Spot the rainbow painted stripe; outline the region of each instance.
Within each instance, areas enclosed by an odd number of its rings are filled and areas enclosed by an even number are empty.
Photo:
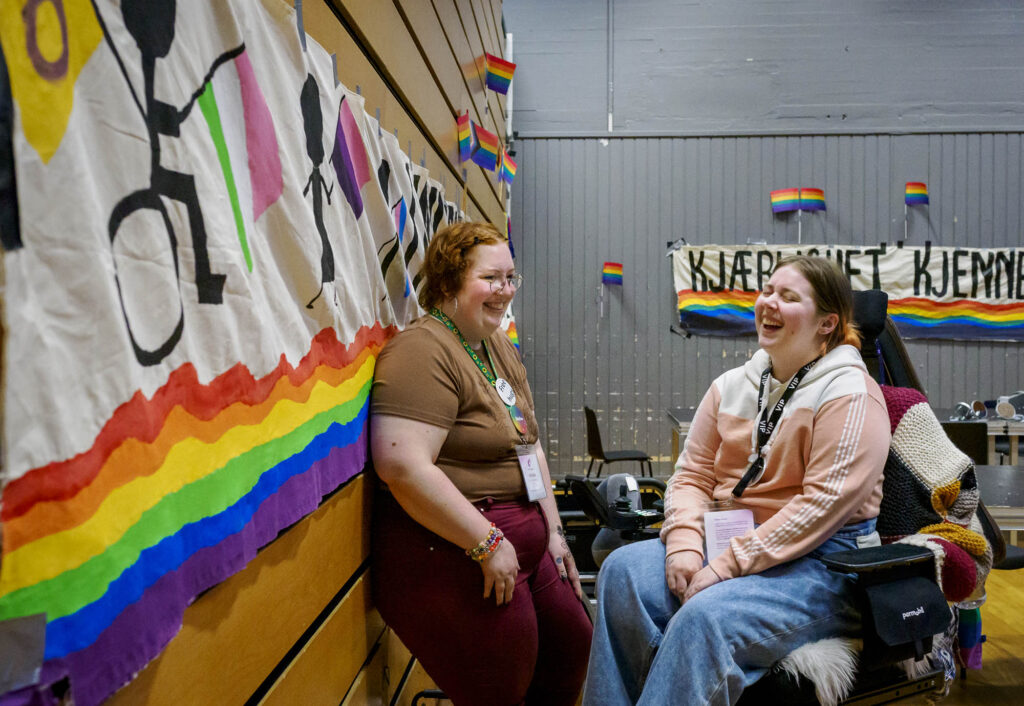
[[[754,306],[758,293],[729,290],[717,292],[698,292],[691,290],[682,290],[677,293],[681,324],[688,329],[696,333],[716,333],[732,335],[754,332]]]
[[[889,299],[888,313],[901,331],[910,335],[919,334],[927,328],[929,336],[936,337],[973,340],[1020,340],[1024,333],[1024,304],[990,304],[964,299],[951,302],[938,302],[928,299],[911,297],[902,299]]]
[[[611,262],[605,262],[602,271],[602,284],[623,285],[623,267],[621,263]]]
[[[800,209],[800,200],[799,189],[787,189],[775,190],[770,192],[770,200],[773,213],[786,212]]]
[[[907,181],[905,189],[905,204],[909,206],[920,205],[925,205],[929,204],[929,200],[926,183],[920,182],[911,182]]]
[[[486,169],[492,171],[496,170],[499,151],[499,143],[497,135],[488,131],[474,123],[472,126],[477,140],[479,144],[472,154],[472,160],[477,164]]]
[[[466,113],[460,114],[457,120],[457,125],[459,148],[459,161],[463,162],[469,159],[472,155],[474,144],[474,133],[472,123],[469,116],[468,110]]]
[[[517,164],[509,156],[506,150],[501,149],[501,166],[499,174],[499,183],[503,181],[511,185],[516,175],[517,169]]]
[[[967,340],[1019,340],[1024,334],[1024,304],[993,305],[969,300],[939,302],[922,298],[889,299],[888,312],[904,336],[919,337],[959,338]],[[681,325],[693,333],[716,335],[740,335],[754,332],[754,306],[758,293],[727,290],[717,292],[682,290],[677,293]]]
[[[178,630],[185,607],[201,592],[239,570],[282,529],[315,509],[323,496],[362,470],[367,457],[366,428],[370,385],[377,355],[394,330],[376,325],[362,328],[349,346],[339,342],[331,328],[314,336],[308,353],[294,368],[283,357],[277,368],[258,380],[240,363],[208,383],[201,383],[192,364],[181,365],[150,399],[138,392],[113,413],[87,452],[33,470],[7,484],[2,500],[3,552],[0,580],[0,620],[41,613],[47,614],[44,674],[69,670],[77,693],[108,694],[158,653],[166,639]],[[142,622],[149,625],[145,636],[133,635]]]
[[[826,210],[826,204],[823,190],[815,188],[800,188],[800,210],[809,211],[822,211]]]
[[[486,84],[487,88],[501,94],[506,94],[514,74],[516,66],[516,64],[502,59],[485,52],[487,69],[486,74]]]

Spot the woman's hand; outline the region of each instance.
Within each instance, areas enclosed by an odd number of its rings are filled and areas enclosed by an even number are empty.
[[[514,591],[516,578],[520,567],[515,549],[508,539],[504,538],[493,553],[480,563],[484,578],[484,587],[483,598],[488,598],[493,588],[496,604],[499,606],[510,603]]]
[[[693,576],[683,596],[683,602],[690,599],[699,592],[721,581],[721,579],[709,565],[702,568]]]
[[[702,569],[703,560],[698,552],[686,550],[668,555],[665,560],[665,567],[666,581],[669,589],[681,602],[685,600],[687,589],[691,581]]]
[[[561,579],[570,581],[574,592],[578,598],[582,599],[582,589],[577,568],[565,537],[563,528],[560,524],[556,524],[553,532],[550,533],[548,550],[552,557],[559,572]]]

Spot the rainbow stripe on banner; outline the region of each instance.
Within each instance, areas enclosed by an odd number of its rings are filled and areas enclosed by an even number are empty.
[[[459,148],[459,159],[461,163],[471,158],[474,147],[474,133],[468,110],[465,114],[460,114],[457,120],[457,124]]]
[[[486,169],[493,171],[496,169],[499,152],[499,141],[497,135],[473,123],[472,126],[478,145],[472,154],[472,160],[477,164]]]
[[[503,181],[511,185],[516,175],[517,165],[509,156],[506,150],[502,149],[501,152],[501,165],[499,175],[499,183]]]
[[[681,328],[694,335],[734,336],[754,333],[753,309],[758,293],[781,258],[800,253],[822,256],[840,265],[848,274],[853,290],[881,289],[888,294],[888,312],[904,338],[1004,341],[1024,342],[1024,281],[1018,276],[1024,269],[1024,253],[1013,247],[983,249],[979,248],[939,247],[927,242],[922,246],[880,244],[876,247],[811,244],[795,245],[683,246],[672,252],[674,289],[677,295]]]
[[[740,335],[754,332],[754,306],[758,293],[735,290],[725,290],[718,292],[699,292],[691,290],[682,290],[677,293],[680,320],[687,332],[699,335]]]
[[[283,357],[275,370],[257,380],[241,362],[208,383],[202,383],[190,362],[175,370],[150,399],[139,392],[113,412],[88,451],[32,470],[7,484],[2,498],[3,550],[0,584],[0,621],[44,612],[47,617],[43,681],[69,673],[80,703],[98,702],[134,675],[179,630],[185,608],[201,592],[243,568],[281,530],[316,509],[322,497],[361,471],[367,458],[368,397],[377,354],[394,330],[376,325],[361,328],[351,345],[341,344],[330,327],[315,336],[305,357],[294,368]]]
[[[927,329],[927,337],[969,340],[1024,340],[1024,307],[1020,304],[990,304],[964,299],[951,302],[939,302],[922,298],[909,297],[901,299],[889,299],[888,313],[902,333],[907,332],[912,336],[923,337],[922,329]]]
[[[517,64],[502,59],[485,52],[487,69],[486,72],[486,84],[487,88],[501,94],[507,94]]]
[[[909,206],[922,205],[929,205],[929,200],[926,183],[920,182],[911,182],[907,181],[905,189],[905,204]]]
[[[799,189],[787,189],[775,190],[770,192],[771,205],[773,213],[786,212],[797,210],[800,208],[800,200]]]
[[[822,211],[826,210],[826,204],[823,190],[815,188],[801,188],[799,200],[800,204],[800,210],[807,211]]]
[[[623,285],[623,267],[621,263],[613,262],[605,262],[603,266],[602,275],[602,283],[612,285]]]

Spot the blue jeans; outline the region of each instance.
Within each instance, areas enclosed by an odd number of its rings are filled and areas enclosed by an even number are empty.
[[[771,665],[799,646],[828,637],[860,634],[860,615],[853,596],[854,577],[829,571],[817,558],[829,552],[857,548],[857,538],[874,532],[875,519],[844,527],[809,555],[757,574],[725,580],[698,593],[682,606],[667,586],[664,572],[665,546],[657,539],[630,544],[611,553],[601,568],[597,584],[598,611],[583,702],[584,706],[631,704],[696,706],[706,704],[735,704],[744,688],[761,678]]]

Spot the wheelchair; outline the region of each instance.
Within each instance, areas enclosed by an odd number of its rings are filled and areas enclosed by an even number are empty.
[[[853,686],[841,703],[850,704],[884,703],[942,689],[947,665],[931,664],[925,657],[932,649],[933,636],[948,630],[954,615],[935,579],[935,557],[929,549],[905,544],[891,544],[829,554],[822,559],[829,569],[858,576],[858,593],[863,621],[862,635],[863,645]],[[664,518],[658,501],[642,498],[665,493],[663,481],[617,473],[598,484],[582,476],[566,476],[563,521],[568,527],[597,527],[587,538],[578,529],[570,543],[588,595],[593,596],[597,570],[608,553],[622,544],[659,536],[655,526]],[[862,355],[871,374],[882,384],[923,390],[892,320],[887,315],[887,297],[883,291],[855,292],[855,319],[863,336]],[[790,704],[819,704],[814,683],[784,666],[785,658],[742,694],[739,704],[785,703]],[[994,546],[1003,544],[998,530],[984,523],[986,537]],[[900,617],[910,611],[923,610],[923,617],[911,626]],[[908,671],[902,664],[911,659],[916,667]],[[985,514],[981,504],[978,513]]]

